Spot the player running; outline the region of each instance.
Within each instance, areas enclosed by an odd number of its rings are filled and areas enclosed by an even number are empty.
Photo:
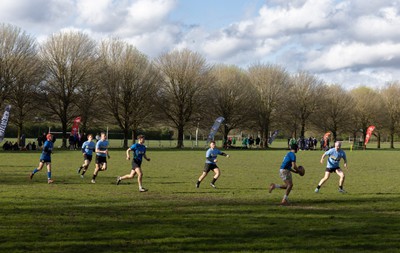
[[[345,152],[341,149],[341,142],[337,141],[335,143],[335,147],[330,149],[323,154],[321,158],[320,163],[322,164],[325,156],[328,156],[327,165],[324,176],[320,181],[316,189],[315,190],[316,193],[319,193],[321,187],[329,178],[331,173],[335,172],[340,178],[339,181],[339,187],[338,191],[341,193],[346,193],[346,192],[343,188],[344,181],[345,179],[345,175],[343,171],[341,169],[339,165],[340,160],[343,158],[344,162],[344,166],[347,170],[347,160]]]
[[[81,178],[84,178],[84,174],[85,174],[92,160],[93,151],[95,151],[95,143],[91,140],[93,140],[93,136],[94,135],[90,134],[87,136],[88,140],[83,143],[81,148],[84,159],[84,161],[83,165],[78,168],[78,174],[80,174],[81,172]]]
[[[269,190],[269,194],[270,193],[275,189],[277,188],[281,189],[285,189],[285,194],[281,202],[281,205],[287,205],[289,204],[288,197],[293,187],[292,175],[291,172],[298,173],[296,162],[296,157],[295,153],[297,153],[298,148],[297,144],[293,144],[292,146],[291,144],[290,150],[285,156],[281,165],[279,175],[280,173],[280,176],[284,182],[284,184],[282,185],[271,183]]]
[[[100,138],[100,139],[96,144],[95,150],[96,154],[96,164],[94,173],[92,178],[91,183],[96,183],[95,180],[97,176],[99,171],[105,171],[107,168],[107,157],[110,158],[108,151],[108,147],[109,143],[107,139],[107,135],[103,132],[102,131]]]
[[[206,155],[206,161],[204,169],[196,184],[196,188],[199,188],[201,181],[206,177],[208,173],[212,170],[215,174],[211,183],[209,184],[214,188],[216,188],[215,183],[218,178],[219,178],[220,174],[220,170],[216,163],[217,163],[217,156],[220,155],[224,156],[229,157],[229,155],[220,151],[214,147],[216,146],[215,141],[211,141],[209,145],[211,147],[207,150]]]
[[[131,179],[137,174],[138,176],[137,181],[138,179],[139,192],[146,192],[147,190],[148,189],[142,187],[142,181],[143,173],[141,167],[142,161],[144,157],[148,162],[151,159],[146,156],[146,147],[147,146],[143,145],[145,141],[145,136],[140,134],[137,138],[138,142],[134,144],[129,148],[126,151],[126,159],[130,161],[130,151],[133,151],[133,157],[131,170],[130,174],[127,174],[121,177],[119,177],[118,175],[116,184],[119,185],[122,180],[127,179]]]
[[[46,140],[44,144],[42,153],[41,154],[40,159],[39,166],[33,170],[34,171],[30,173],[30,177],[31,181],[33,177],[38,171],[41,171],[45,163],[47,166],[47,170],[48,184],[50,184],[54,182],[52,179],[51,168],[51,156],[53,148],[53,143],[52,141],[53,137],[50,133],[46,135]]]

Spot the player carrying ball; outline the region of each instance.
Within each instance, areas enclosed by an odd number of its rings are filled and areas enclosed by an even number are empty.
[[[274,189],[278,188],[281,189],[285,189],[285,194],[281,202],[281,205],[287,205],[289,204],[288,197],[293,187],[292,175],[291,172],[298,173],[298,169],[296,163],[296,157],[295,153],[297,153],[298,148],[297,144],[293,144],[295,145],[291,145],[290,151],[286,154],[281,165],[279,174],[284,183],[283,185],[276,184],[272,183],[270,186],[269,191],[270,194]]]

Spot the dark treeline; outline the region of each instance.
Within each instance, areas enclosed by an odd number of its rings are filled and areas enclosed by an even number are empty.
[[[31,36],[19,28],[9,24],[0,24],[0,105],[3,109],[7,103],[12,105],[10,124],[16,127],[18,139],[27,125],[46,122],[60,125],[63,135],[62,146],[67,147],[67,134],[75,117],[82,116],[81,132],[109,125],[117,126],[124,135],[124,147],[142,129],[154,127],[173,129],[176,133],[179,148],[183,147],[183,135],[195,128],[209,129],[216,117],[221,116],[226,119],[221,131],[225,139],[232,130],[246,130],[259,132],[263,147],[267,147],[267,140],[271,131],[278,129],[288,137],[304,136],[306,131],[325,133],[331,131],[334,140],[344,133],[355,135],[360,132],[365,136],[366,130],[371,123],[376,126],[375,133],[379,139],[382,134],[390,135],[393,149],[393,140],[399,129],[400,103],[400,83],[396,81],[388,82],[384,88],[377,90],[362,86],[348,91],[338,84],[328,84],[311,73],[306,72],[290,73],[284,67],[272,64],[256,63],[245,69],[232,65],[210,65],[200,53],[184,49],[165,53],[152,60],[130,44],[120,39],[109,38],[99,42],[80,32],[61,32],[50,36],[40,44]]]

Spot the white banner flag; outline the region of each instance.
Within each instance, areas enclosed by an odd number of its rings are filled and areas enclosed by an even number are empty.
[[[7,128],[10,113],[11,105],[7,105],[4,112],[3,116],[0,123],[0,142],[2,142],[4,138],[5,134],[6,126]]]

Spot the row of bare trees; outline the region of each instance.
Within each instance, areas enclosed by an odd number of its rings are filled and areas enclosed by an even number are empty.
[[[61,32],[50,36],[40,44],[32,37],[16,26],[0,23],[0,107],[9,102],[12,106],[12,123],[17,126],[19,134],[23,132],[24,124],[39,116],[61,124],[64,137],[75,116],[82,116],[82,130],[86,131],[98,123],[119,125],[124,134],[124,147],[128,146],[128,140],[134,137],[139,129],[154,126],[168,126],[177,130],[178,148],[183,147],[183,136],[196,125],[208,129],[216,117],[221,116],[226,119],[222,128],[224,139],[234,129],[259,131],[265,148],[269,134],[272,130],[279,129],[289,136],[304,136],[307,130],[323,133],[330,130],[335,140],[340,134],[361,132],[365,135],[367,127],[372,124],[376,125],[378,137],[383,133],[390,134],[392,142],[399,129],[400,111],[400,82],[388,83],[383,89],[375,90],[363,86],[349,91],[338,85],[328,85],[312,74],[305,72],[290,74],[282,66],[258,63],[244,69],[231,65],[210,65],[201,54],[185,49],[164,53],[152,61],[132,45],[120,39],[108,39],[97,42],[82,32]],[[65,136],[62,145],[66,146]]]

